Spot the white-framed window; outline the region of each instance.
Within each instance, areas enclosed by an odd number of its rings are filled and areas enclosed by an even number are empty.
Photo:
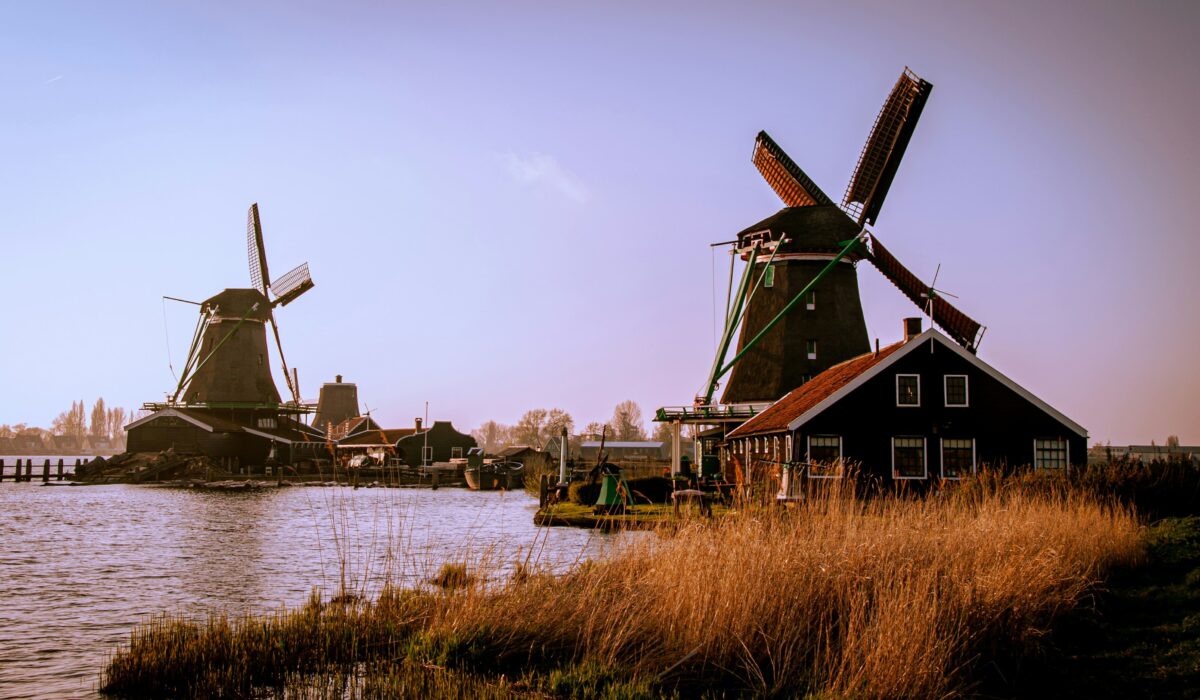
[[[926,442],[925,437],[899,436],[892,438],[892,462],[893,478],[898,480],[927,478]]]
[[[806,310],[810,311],[815,310],[816,304],[816,295],[815,291],[810,291],[807,296],[806,301]]]
[[[945,479],[958,479],[969,474],[974,474],[976,470],[975,453],[975,442],[973,438],[941,438],[941,476]]]
[[[920,407],[920,376],[916,374],[896,374],[896,405],[899,407]]]
[[[807,453],[809,464],[808,478],[839,478],[843,475],[842,444],[841,436],[835,435],[809,435]]]
[[[763,287],[769,288],[774,286],[775,269],[774,265],[766,265],[763,275]]]
[[[423,458],[423,463],[427,465],[432,463],[433,450],[433,446],[424,446],[422,452]]]
[[[810,339],[806,341],[806,347],[807,359],[812,360],[817,359],[817,341],[814,339]]]
[[[1069,464],[1069,444],[1065,438],[1057,437],[1058,438],[1034,439],[1034,447],[1035,457],[1034,464],[1036,469],[1066,469]]]
[[[944,375],[944,405],[947,407],[967,407],[969,404],[968,379],[967,375]]]
[[[451,448],[451,458],[461,458],[463,455],[463,448],[460,446],[456,446]]]
[[[788,434],[785,438],[785,460],[789,462],[792,461],[793,457],[792,445],[793,443],[791,434]]]
[[[256,422],[258,428],[269,429],[275,429],[277,426],[276,418],[272,417],[259,417]]]

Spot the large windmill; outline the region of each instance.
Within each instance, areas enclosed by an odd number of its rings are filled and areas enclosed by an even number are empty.
[[[270,370],[267,352],[266,324],[270,324],[290,395],[288,406],[293,409],[301,409],[297,373],[287,368],[274,311],[277,307],[287,305],[314,286],[306,262],[271,282],[257,204],[252,204],[248,212],[247,242],[251,288],[227,289],[200,303],[200,317],[178,385],[168,403],[172,405],[200,405],[212,407],[280,407],[281,401]]]
[[[738,233],[735,252],[746,262],[742,278],[727,307],[725,331],[708,381],[695,403],[709,406],[721,379],[732,371],[722,398],[723,405],[774,401],[822,370],[870,350],[856,278],[856,262],[866,259],[958,342],[974,352],[982,336],[984,327],[958,310],[902,265],[865,226],[874,225],[933,85],[905,69],[877,116],[839,208],[765,132],[759,132],[751,160],[786,206],[776,214]],[[726,355],[737,328],[741,329],[736,355],[727,361]]]

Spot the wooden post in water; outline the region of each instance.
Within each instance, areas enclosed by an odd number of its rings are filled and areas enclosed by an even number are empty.
[[[17,462],[15,480],[16,482],[20,482],[22,479],[22,460],[18,459]]]
[[[64,468],[63,459],[60,458],[57,463],[57,481],[62,481]]]
[[[50,460],[46,459],[43,464],[42,479],[43,483],[49,482],[50,476]]]
[[[4,474],[4,460],[0,458],[0,482],[4,481],[3,480]]]
[[[439,480],[440,470],[435,467],[431,471],[431,485],[433,490],[437,490],[439,486]]]

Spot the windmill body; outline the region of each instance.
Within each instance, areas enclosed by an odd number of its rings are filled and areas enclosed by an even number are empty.
[[[229,403],[266,405],[271,406],[280,404],[280,395],[271,374],[268,354],[267,325],[270,312],[270,302],[256,289],[227,289],[202,302],[200,313],[207,320],[199,347],[199,356],[209,360],[197,368],[189,381],[182,397],[185,403],[194,404]]]
[[[861,256],[855,252],[842,258],[809,295],[733,367],[721,401],[726,404],[771,402],[832,365],[868,351],[869,341],[861,303],[855,264]],[[750,250],[754,245],[775,244],[774,255],[757,257],[752,277],[765,279],[748,300],[738,344],[739,352],[802,290],[858,231],[858,227],[837,205],[826,204],[803,207],[788,207],[738,234],[738,250]],[[768,265],[774,268],[770,273],[765,272]]]

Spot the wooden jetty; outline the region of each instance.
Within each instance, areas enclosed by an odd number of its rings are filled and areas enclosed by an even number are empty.
[[[40,475],[42,483],[49,483],[53,479],[57,481],[63,481],[65,476],[74,476],[74,470],[69,475],[65,471],[64,459],[60,458],[52,465],[51,459],[44,459],[40,469]],[[35,459],[30,458],[22,460],[16,459],[11,479],[15,482],[32,482],[34,477]],[[6,472],[7,466],[4,459],[0,459],[0,483],[8,476]],[[87,462],[77,457],[73,466],[75,470]]]

